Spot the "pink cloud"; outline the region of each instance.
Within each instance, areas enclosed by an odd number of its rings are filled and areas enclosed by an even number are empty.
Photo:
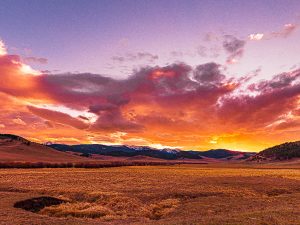
[[[30,56],[32,57],[27,57],[23,58],[23,61],[26,63],[35,63],[42,64],[46,64],[48,63],[48,59],[44,58],[34,57]]]
[[[65,113],[60,112],[47,109],[34,107],[32,106],[27,106],[28,110],[33,113],[33,114],[45,119],[48,120],[58,123],[64,124],[80,129],[86,129],[90,126],[89,125],[76,118],[72,117],[69,115]]]
[[[295,32],[295,31],[298,27],[298,24],[287,23],[289,24],[285,24],[280,30],[271,32],[269,33],[255,33],[251,34],[248,36],[249,40],[256,41],[264,40],[268,40],[276,38],[286,38],[291,35],[291,34]]]

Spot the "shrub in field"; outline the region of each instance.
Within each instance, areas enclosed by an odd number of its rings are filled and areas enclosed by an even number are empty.
[[[69,163],[70,162],[65,163],[61,163],[39,162],[0,162],[0,168],[73,168],[71,167],[78,168],[105,168],[112,167],[133,166],[141,166],[162,165],[173,165],[177,163],[153,162],[133,162],[113,161],[111,162],[89,162]]]

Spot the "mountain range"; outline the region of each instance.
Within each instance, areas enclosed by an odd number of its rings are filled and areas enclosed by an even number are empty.
[[[163,148],[165,149],[159,149],[143,146],[133,146],[119,145],[115,146],[95,144],[68,145],[60,144],[52,144],[48,146],[57,150],[65,152],[74,152],[79,153],[84,156],[91,157],[94,155],[102,155],[120,157],[125,157],[144,156],[162,159],[168,160],[191,159],[203,159],[208,158],[228,160],[234,160],[232,159],[241,160],[246,159],[255,154],[256,153],[243,152],[235,151],[224,149],[214,149],[206,151],[186,151],[175,149]]]
[[[220,162],[243,161],[254,162],[281,161],[300,158],[300,141],[296,142],[287,142],[264,150],[258,153],[236,151],[225,149],[213,149],[205,151],[195,151],[191,150],[187,151],[167,148],[159,149],[143,146],[113,145],[91,144],[70,145],[62,144],[49,144],[45,145],[33,142],[19,136],[11,134],[0,134],[0,161],[19,161],[42,162],[73,162],[97,160],[101,159],[108,160],[153,160],[171,160],[176,161],[189,160],[201,162]]]

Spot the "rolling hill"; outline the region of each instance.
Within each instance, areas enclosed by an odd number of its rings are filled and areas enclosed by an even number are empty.
[[[47,146],[32,142],[21,137],[15,135],[7,134],[0,134],[0,162],[17,162],[15,161],[22,162],[78,162],[84,160],[84,157],[77,156],[56,150]]]
[[[293,159],[300,158],[300,141],[295,141],[297,142],[288,142],[278,145],[268,148],[256,154],[250,158],[249,159],[249,160],[254,161],[281,161]]]

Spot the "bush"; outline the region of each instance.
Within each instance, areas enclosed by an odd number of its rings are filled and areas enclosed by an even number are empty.
[[[110,162],[86,162],[72,163],[68,162],[64,163],[60,163],[40,162],[0,162],[0,169],[3,168],[107,168],[112,167],[133,166],[145,166],[166,165],[174,165],[177,163],[167,162],[135,162],[117,161],[114,161]]]

